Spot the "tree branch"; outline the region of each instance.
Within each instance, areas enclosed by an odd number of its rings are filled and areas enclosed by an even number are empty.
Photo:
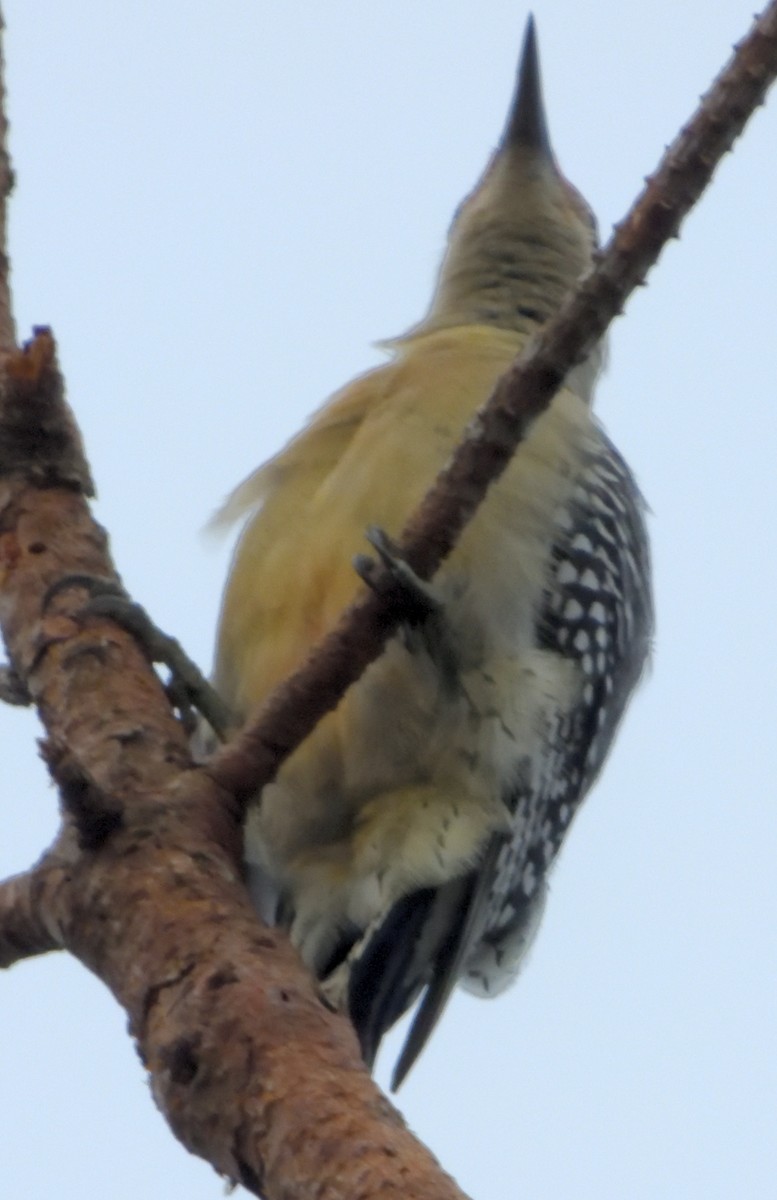
[[[54,881],[56,871],[62,869],[53,866],[48,853],[37,866],[28,871],[0,882],[0,968],[10,966],[24,958],[38,955],[62,948],[62,943],[56,932],[46,927],[45,914],[50,907],[45,894]]]
[[[642,284],[667,241],[677,236],[682,221],[706,188],[720,159],[731,147],[777,75],[777,0],[771,1],[702,100],[699,108],[666,151],[658,167],[587,276],[496,385],[493,394],[475,416],[464,439],[407,524],[399,540],[399,550],[420,578],[429,580],[453,548],[462,531],[536,419],[545,410],[570,369],[589,355],[635,288]],[[372,593],[357,599],[299,669],[277,688],[237,736],[214,756],[208,768],[215,779],[244,803],[272,779],[281,765],[381,652],[403,616]]]
[[[233,805],[207,774],[192,764],[184,733],[173,717],[160,683],[127,632],[84,609],[83,577],[116,578],[102,530],[92,522],[83,493],[88,483],[56,367],[53,338],[43,330],[25,350],[7,358],[1,381],[0,444],[12,447],[28,440],[21,415],[26,407],[33,427],[43,429],[28,471],[11,449],[8,459],[17,465],[0,481],[0,569],[6,582],[0,600],[0,617],[13,665],[29,686],[46,729],[44,756],[61,793],[68,826],[54,852],[32,871],[0,888],[0,962],[63,945],[100,976],[126,1010],[158,1104],[184,1145],[257,1194],[273,1197],[412,1195],[451,1200],[462,1195],[405,1127],[400,1116],[370,1081],[348,1020],[325,1007],[310,977],[281,932],[262,929],[248,899],[240,872],[240,832]],[[58,470],[50,448],[58,444],[63,466]]]
[[[8,125],[5,98],[5,74],[2,42],[5,26],[4,18],[0,11],[0,356],[12,351],[16,344],[16,335],[12,311],[10,288],[10,266],[7,250],[7,201],[12,191],[14,180],[7,144]]]

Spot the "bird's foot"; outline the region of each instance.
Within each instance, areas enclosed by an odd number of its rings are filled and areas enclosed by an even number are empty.
[[[355,555],[353,562],[354,568],[366,584],[379,596],[400,609],[405,620],[410,624],[419,624],[440,611],[440,604],[431,585],[419,578],[403,557],[397,545],[384,530],[371,525],[366,532],[366,537],[377,553],[378,561],[365,554]]]
[[[64,577],[46,594],[47,605],[58,592],[70,587],[83,587],[90,595],[84,610],[86,614],[110,618],[133,636],[143,649],[152,663],[165,665],[170,676],[164,687],[168,697],[189,732],[193,733],[197,725],[195,711],[200,713],[220,740],[224,740],[237,723],[225,704],[194,662],[189,657],[175,638],[162,632],[153,622],[145,609],[130,598],[118,582],[96,576],[78,574]]]

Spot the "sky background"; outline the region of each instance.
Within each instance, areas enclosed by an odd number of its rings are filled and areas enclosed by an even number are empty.
[[[18,181],[11,212],[13,284],[20,334],[50,322],[99,489],[98,519],[108,527],[119,569],[133,594],[207,666],[229,547],[206,541],[199,531],[227,490],[282,444],[329,392],[380,358],[370,343],[408,328],[425,310],[452,210],[476,179],[502,127],[527,9],[515,0],[351,0],[307,2],[159,0],[5,0],[11,145]],[[777,1166],[777,933],[777,729],[777,379],[775,338],[777,93],[719,170],[709,192],[612,332],[610,366],[597,391],[597,412],[633,467],[651,506],[658,617],[654,667],[631,708],[616,749],[557,865],[544,927],[518,986],[494,1003],[458,995],[398,1099],[410,1125],[477,1200],[773,1199]],[[21,964],[0,978],[0,1151],[4,1197],[217,1200],[223,1183],[175,1142],[155,1108],[119,1008],[102,984],[64,954]],[[562,168],[595,208],[605,237],[750,22],[750,0],[535,1],[551,132]],[[25,868],[49,842],[57,825],[55,797],[36,754],[33,715],[0,711],[0,874]],[[385,1085],[401,1034],[388,1040],[377,1075]]]

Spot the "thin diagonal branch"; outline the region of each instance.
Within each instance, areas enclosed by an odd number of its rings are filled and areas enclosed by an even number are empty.
[[[472,421],[466,437],[408,522],[398,548],[421,579],[429,579],[454,547],[459,535],[511,458],[533,421],[545,410],[570,369],[590,354],[635,287],[641,284],[669,238],[676,237],[682,221],[707,186],[720,159],[728,151],[777,75],[777,0],[772,0],[701,102],[700,107],[667,150],[655,171],[589,274],[498,383],[492,395]],[[297,671],[275,691],[235,739],[215,755],[208,767],[215,779],[245,801],[271,779],[284,761],[380,653],[402,617],[371,593],[358,599]]]

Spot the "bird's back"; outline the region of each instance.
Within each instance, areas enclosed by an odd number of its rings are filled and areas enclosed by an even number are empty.
[[[313,969],[329,975],[402,898],[469,876],[493,834],[508,834],[512,817],[506,781],[516,781],[533,754],[536,732],[574,705],[584,681],[577,663],[537,636],[555,569],[546,548],[563,536],[560,522],[593,453],[610,453],[584,399],[564,389],[535,424],[517,456],[491,493],[433,584],[444,613],[444,629],[405,630],[291,758],[249,819],[247,853],[273,887],[281,915]],[[351,557],[365,547],[364,530],[376,523],[396,536],[494,383],[521,347],[523,336],[475,325],[439,331],[398,344],[392,362],[358,379],[324,407],[298,436],[243,489],[242,504],[258,505],[241,536],[225,600],[216,681],[226,699],[247,714],[306,654],[360,588]],[[473,979],[481,968],[471,945],[467,970]],[[335,987],[347,988],[349,968],[340,970]],[[417,982],[400,1003],[392,991],[394,1009],[412,1000]],[[423,921],[409,908],[403,922]]]

